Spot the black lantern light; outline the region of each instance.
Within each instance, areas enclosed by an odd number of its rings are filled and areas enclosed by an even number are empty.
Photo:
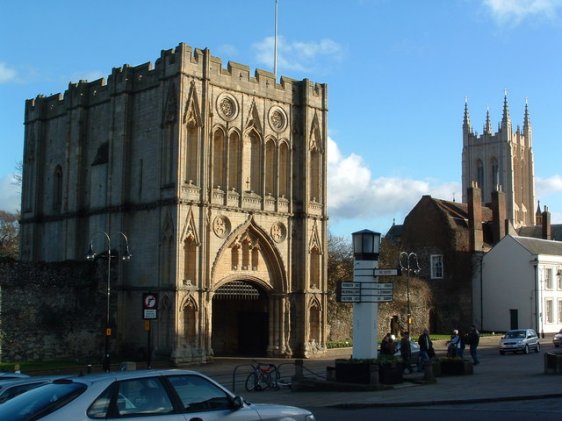
[[[381,233],[376,232],[365,229],[365,230],[352,233],[353,251],[355,260],[379,260]]]

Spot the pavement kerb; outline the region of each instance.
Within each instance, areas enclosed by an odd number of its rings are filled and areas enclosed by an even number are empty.
[[[383,407],[408,407],[431,406],[456,405],[486,403],[531,400],[537,400],[557,398],[562,398],[562,393],[553,393],[555,394],[539,395],[515,396],[494,397],[486,398],[470,398],[464,399],[442,400],[418,401],[394,402],[378,402],[354,403],[327,405],[326,407],[345,409],[357,409]]]

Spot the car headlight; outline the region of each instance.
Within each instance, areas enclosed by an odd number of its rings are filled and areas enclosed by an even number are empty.
[[[310,414],[305,416],[305,421],[316,421],[316,419],[314,415],[312,414]]]

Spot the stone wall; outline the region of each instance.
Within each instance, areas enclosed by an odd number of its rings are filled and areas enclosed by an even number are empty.
[[[14,262],[0,264],[0,285],[1,291],[0,306],[0,355],[2,361],[22,361],[64,359],[80,359],[84,358],[101,359],[106,310],[106,284],[98,284],[98,279],[104,278],[96,275],[97,265],[85,262],[43,263],[33,264]]]

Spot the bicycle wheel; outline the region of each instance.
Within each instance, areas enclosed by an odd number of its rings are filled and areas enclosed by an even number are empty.
[[[278,382],[280,377],[279,374],[278,370],[275,368],[273,368],[272,371],[268,372],[267,375],[266,382],[269,388],[273,389],[274,390],[279,390],[280,387]]]
[[[258,381],[258,377],[255,372],[251,372],[247,377],[245,383],[245,387],[246,391],[257,391],[261,390],[261,386],[260,386]]]

